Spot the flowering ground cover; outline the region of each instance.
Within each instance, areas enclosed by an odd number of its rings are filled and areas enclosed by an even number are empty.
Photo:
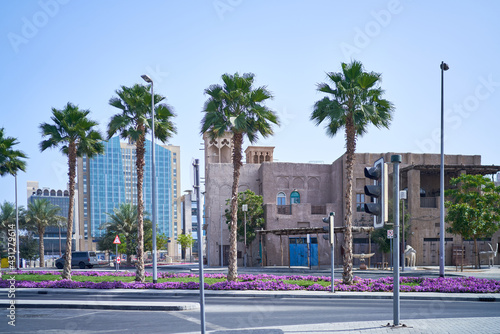
[[[62,280],[59,271],[12,271],[5,274],[0,282],[0,288],[8,288],[10,283],[7,278],[15,277],[15,284],[17,288],[50,288],[131,289],[199,289],[199,275],[188,273],[174,273],[162,272],[158,273],[158,283],[152,284],[151,279],[152,273],[145,272],[149,282],[143,283],[134,282],[135,272],[108,272],[98,271],[72,272],[72,280]],[[331,278],[326,276],[270,275],[265,274],[253,275],[246,274],[238,275],[238,282],[228,282],[225,274],[204,274],[205,290],[246,290],[279,291],[301,290],[314,291],[331,291]],[[482,279],[472,277],[450,278],[452,277],[439,278],[401,277],[400,282],[400,292],[436,292],[459,293],[500,293],[500,280]],[[380,292],[392,292],[393,286],[393,278],[363,279],[355,276],[353,285],[345,285],[339,280],[335,280],[335,291]]]

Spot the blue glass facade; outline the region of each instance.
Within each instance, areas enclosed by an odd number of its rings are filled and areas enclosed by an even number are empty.
[[[90,164],[90,217],[92,236],[98,238],[104,235],[105,231],[99,229],[107,220],[107,213],[112,213],[114,208],[119,207],[120,203],[131,202],[137,205],[137,181],[135,161],[135,145],[120,144],[119,137],[114,137],[105,143],[105,153],[89,160]],[[170,222],[172,218],[171,179],[171,152],[162,146],[156,145],[156,187],[157,219],[158,233],[162,233],[169,237],[171,236]],[[152,207],[151,192],[152,194],[151,179],[152,143],[147,140],[146,147],[143,191],[145,210],[149,215],[144,216],[151,219]]]

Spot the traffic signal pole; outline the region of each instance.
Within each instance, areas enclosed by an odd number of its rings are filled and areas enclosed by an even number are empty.
[[[402,160],[402,155],[391,155],[391,163],[393,163],[393,201],[394,205],[393,212],[394,221],[393,260],[393,314],[394,318],[393,327],[397,327],[401,326],[400,321],[400,284],[399,280],[400,276],[399,269],[400,252],[399,215],[399,175],[399,165]]]

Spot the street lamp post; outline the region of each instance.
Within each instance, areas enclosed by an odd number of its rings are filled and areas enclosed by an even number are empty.
[[[152,174],[152,229],[153,263],[153,283],[157,283],[157,256],[156,233],[156,198],[155,194],[156,186],[155,163],[155,119],[154,96],[154,89],[153,80],[147,75],[140,76],[147,82],[151,84],[151,103],[152,135],[152,162],[151,166]]]
[[[243,257],[244,263],[244,267],[247,267],[247,254],[246,235],[246,214],[248,210],[248,206],[247,204],[243,204],[242,206],[242,210],[244,213],[244,259]]]
[[[444,277],[445,253],[445,238],[444,217],[445,213],[444,206],[444,71],[446,71],[450,68],[447,64],[442,61],[440,66],[441,70],[441,153],[440,176],[440,236],[439,259],[439,273],[440,277]]]
[[[20,269],[20,260],[19,241],[19,224],[18,205],[17,186],[17,172],[15,175],[15,195],[16,223],[16,269]]]

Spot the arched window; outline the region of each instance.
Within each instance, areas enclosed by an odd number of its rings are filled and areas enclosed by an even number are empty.
[[[300,195],[298,191],[293,191],[290,196],[290,203],[292,204],[296,204],[300,203]]]
[[[286,197],[285,193],[281,192],[280,191],[277,195],[277,205],[286,205]]]

